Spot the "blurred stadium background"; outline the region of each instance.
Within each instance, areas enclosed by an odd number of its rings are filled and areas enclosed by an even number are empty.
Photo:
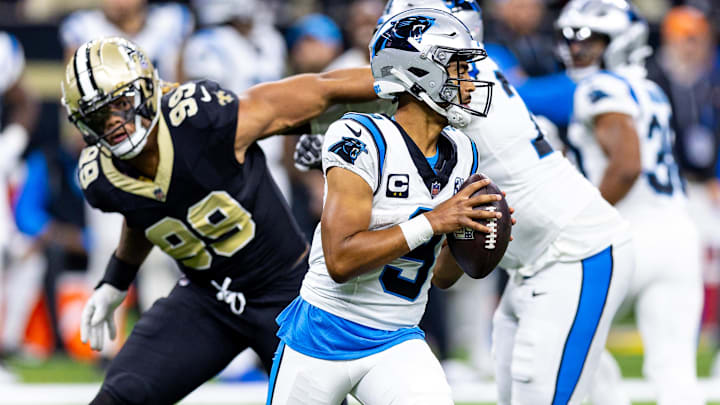
[[[5,89],[21,88],[27,99],[8,91],[2,99],[2,129],[13,119],[15,111],[37,102],[40,107],[27,147],[19,160],[3,161],[8,171],[0,172],[3,200],[0,209],[0,248],[7,250],[0,264],[0,404],[83,404],[95,395],[105,367],[122,342],[98,356],[79,342],[78,330],[80,309],[101,273],[117,234],[117,218],[102,217],[53,188],[73,177],[79,136],[67,127],[59,102],[64,59],[85,36],[104,31],[96,25],[119,25],[131,33],[150,29],[158,39],[171,31],[179,33],[150,51],[165,80],[193,78],[192,57],[206,64],[218,63],[214,56],[192,47],[188,38],[216,18],[203,8],[216,1],[147,2],[140,0],[0,0],[0,30],[12,34],[24,51],[25,65],[18,82],[13,81],[8,61],[0,60],[0,82],[11,81]],[[697,359],[698,375],[711,403],[720,404],[720,366],[717,359],[719,337],[720,235],[720,190],[718,155],[720,148],[720,60],[716,41],[720,24],[720,2],[713,0],[636,0],[635,4],[652,25],[651,41],[657,63],[666,73],[680,103],[699,111],[684,111],[677,132],[676,155],[695,195],[696,216],[703,231],[705,302]],[[384,2],[377,0],[266,0],[238,12],[233,18],[277,31],[278,43],[272,35],[250,40],[257,47],[275,50],[273,59],[248,59],[245,65],[233,65],[231,60],[221,62],[216,81],[226,74],[247,80],[239,88],[273,78],[260,73],[276,70],[279,77],[297,72],[315,72],[334,67],[357,65],[367,61],[365,47]],[[458,404],[492,404],[496,394],[489,370],[489,318],[503,282],[499,271],[493,277],[472,287],[465,283],[447,294],[433,293],[424,326],[454,388]],[[527,78],[562,74],[562,67],[555,55],[552,23],[565,0],[482,0],[486,44],[513,84],[520,88]],[[267,147],[284,191],[302,228],[310,235],[321,211],[322,177],[319,173],[301,173],[292,168],[292,138]],[[219,376],[182,402],[188,404],[264,404],[266,377],[255,367],[252,355],[245,355]],[[653,404],[654,393],[642,376],[642,343],[633,321],[630,302],[616,320],[607,345],[620,364],[628,392],[637,404]],[[161,258],[154,258],[138,282],[120,317],[125,336],[143,309],[168,291],[179,274]],[[533,112],[546,116],[549,130],[561,138],[567,124],[567,110],[545,103],[546,110]],[[153,8],[179,5],[177,20],[147,18]],[[43,182],[35,181],[38,153],[47,158]],[[667,19],[670,11],[682,5],[693,8],[676,20]],[[553,89],[539,87],[520,94],[531,99]],[[95,10],[96,15],[77,14],[77,10]]]

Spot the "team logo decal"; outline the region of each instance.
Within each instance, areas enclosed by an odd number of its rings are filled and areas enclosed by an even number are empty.
[[[418,51],[408,40],[411,38],[421,43],[423,33],[429,29],[434,24],[435,19],[431,17],[421,16],[411,16],[392,23],[392,27],[384,32],[381,37],[376,40],[372,55],[376,55],[381,49],[390,48],[412,51]]]
[[[342,140],[332,145],[329,149],[329,151],[334,153],[341,157],[345,161],[353,165],[355,161],[361,153],[368,153],[366,145],[360,140],[348,137],[343,137]]]
[[[606,98],[610,96],[605,92],[601,90],[597,89],[593,91],[592,91],[589,96],[591,100],[592,103],[595,103],[604,98]]]
[[[409,194],[409,174],[389,174],[386,191],[386,197],[393,198],[408,198]]]

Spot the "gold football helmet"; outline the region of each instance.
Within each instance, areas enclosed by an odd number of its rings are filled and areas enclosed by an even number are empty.
[[[66,107],[69,119],[82,133],[84,141],[89,145],[99,144],[106,148],[115,156],[122,159],[129,159],[138,155],[143,148],[151,131],[156,124],[159,117],[160,98],[162,93],[157,72],[143,51],[133,42],[117,37],[110,37],[97,40],[92,40],[80,46],[66,66],[65,78],[61,84],[62,90],[62,104]],[[130,134],[127,129],[134,126],[134,131]]]

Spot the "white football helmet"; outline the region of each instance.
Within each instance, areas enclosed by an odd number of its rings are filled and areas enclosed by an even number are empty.
[[[156,124],[160,115],[161,83],[157,73],[146,54],[133,42],[117,37],[110,37],[97,40],[92,40],[80,46],[67,64],[64,79],[61,83],[62,93],[62,104],[66,107],[69,120],[80,130],[87,145],[100,144],[115,156],[121,159],[129,159],[138,155],[146,144],[148,136]],[[133,123],[135,128],[134,133],[127,133],[124,124],[121,129],[107,128],[106,124],[111,116],[119,116],[127,123]]]
[[[436,112],[446,117],[451,125],[464,128],[470,121],[472,115],[487,116],[491,102],[493,83],[487,81],[450,77],[447,68],[452,63],[466,62],[471,63],[488,57],[486,51],[478,47],[467,27],[459,20],[447,12],[424,8],[416,8],[399,13],[388,20],[376,31],[369,45],[372,71],[375,80],[374,88],[379,97],[391,99],[401,93],[406,92],[425,103]],[[475,83],[476,89],[472,96],[485,96],[485,102],[482,111],[476,110],[460,103],[460,85],[462,81]]]
[[[461,21],[467,26],[475,40],[482,43],[483,39],[483,28],[481,7],[476,0],[389,0],[382,15],[378,21],[378,27],[393,16],[403,11],[415,8],[429,8],[449,12]]]
[[[630,66],[644,66],[644,60],[653,52],[647,44],[649,30],[647,22],[639,16],[632,5],[627,0],[571,0],[563,9],[555,25],[560,37],[557,51],[571,73],[574,68],[569,43],[575,41],[583,41],[594,35],[599,35],[605,37],[607,44],[602,57],[594,67],[615,70]]]

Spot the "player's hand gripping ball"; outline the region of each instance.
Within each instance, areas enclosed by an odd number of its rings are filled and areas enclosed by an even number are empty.
[[[473,278],[482,278],[488,275],[498,264],[506,251],[511,235],[512,221],[509,207],[504,196],[501,200],[475,207],[473,209],[489,210],[503,213],[501,218],[477,220],[490,229],[490,233],[476,232],[468,228],[464,228],[452,233],[447,234],[448,243],[452,254],[464,272]],[[501,190],[493,183],[478,190],[472,195],[487,194],[502,194]],[[471,184],[486,178],[484,175],[477,173],[472,175],[461,185],[460,190]]]

